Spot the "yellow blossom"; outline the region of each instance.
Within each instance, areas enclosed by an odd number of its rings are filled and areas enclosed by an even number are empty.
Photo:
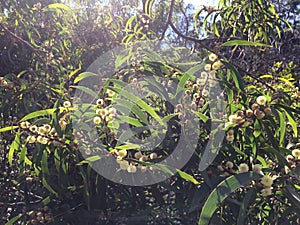
[[[300,150],[299,149],[294,149],[292,152],[292,154],[297,160],[300,156]]]
[[[127,155],[127,150],[121,150],[116,153],[122,158],[126,157]]]
[[[259,96],[259,98],[258,96],[256,100],[257,104],[261,105],[265,105],[267,101],[266,97],[264,96]]]
[[[257,164],[255,164],[255,166],[254,164],[252,168],[253,172],[260,173],[261,173],[261,166]]]
[[[36,142],[36,137],[34,136],[28,136],[27,139],[28,143],[30,143],[31,144]]]
[[[209,60],[213,62],[214,61],[219,57],[215,54],[213,53],[209,55]]]
[[[110,97],[114,96],[115,92],[112,90],[108,89],[107,92],[108,96]]]
[[[230,169],[233,168],[234,164],[230,161],[227,161],[225,165],[226,167]]]
[[[128,172],[131,173],[135,173],[137,171],[137,167],[134,165],[132,164],[131,163],[127,169]]]
[[[152,160],[157,158],[157,154],[155,153],[151,153],[150,155],[150,159],[152,159]]]
[[[234,141],[234,135],[227,135],[226,138],[226,140],[230,142]]]
[[[128,161],[122,160],[124,161],[120,161],[119,163],[121,171],[122,170],[128,170],[126,169],[130,166],[129,165]]]
[[[249,171],[249,166],[245,163],[241,163],[238,167],[239,173],[244,173]]]
[[[264,196],[268,196],[272,194],[272,192],[271,187],[265,187],[267,188],[263,188],[261,191]]]
[[[221,61],[215,61],[217,62],[213,63],[212,68],[213,70],[217,70],[223,65]]]
[[[271,187],[273,183],[273,180],[270,176],[266,175],[261,178],[261,182],[264,186],[269,187]]]
[[[94,124],[98,125],[99,123],[100,125],[101,119],[99,116],[97,116],[93,118],[93,120]]]
[[[210,71],[211,69],[211,64],[206,64],[204,67],[205,72],[206,71]]]
[[[20,125],[20,126],[22,129],[26,129],[30,127],[30,123],[27,121],[23,121],[25,122],[21,122]]]
[[[37,132],[38,129],[36,125],[33,125],[29,127],[29,130],[34,133]]]
[[[64,103],[63,101],[63,105],[66,109],[67,108],[71,107],[71,105],[70,101],[65,101]]]
[[[99,106],[103,106],[104,104],[104,100],[102,99],[98,99],[96,102],[97,105]]]

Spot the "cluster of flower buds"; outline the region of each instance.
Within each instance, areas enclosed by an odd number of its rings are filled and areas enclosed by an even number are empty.
[[[33,143],[37,142],[45,145],[49,143],[50,140],[58,136],[58,134],[55,129],[56,128],[52,127],[48,124],[44,124],[41,126],[31,125],[30,122],[26,121],[20,123],[20,128],[27,130],[31,133],[27,138],[28,143],[32,144]]]
[[[224,175],[236,174],[237,172],[234,168],[234,163],[230,161],[227,161],[225,164],[225,166],[219,165],[217,167],[220,172],[224,172]],[[249,171],[249,167],[248,164],[244,163],[241,163],[238,167],[237,165],[238,171],[238,173],[244,173]],[[253,165],[252,166],[252,171],[260,174],[264,174],[263,173],[261,170],[261,166],[257,164]]]
[[[253,116],[259,119],[263,119],[266,115],[270,115],[272,112],[271,108],[267,106],[267,100],[265,96],[260,96],[258,97],[257,97],[256,101],[257,102],[252,104],[251,109],[243,110],[239,110],[235,113],[230,115],[228,119],[229,120],[226,124],[226,127],[233,124],[236,124],[242,127],[246,127],[250,125],[253,120]]]
[[[128,162],[130,161],[128,157],[128,151],[126,150],[120,150],[116,152],[117,154],[116,162],[120,165],[120,169],[123,170],[127,171],[129,173],[136,173],[138,168],[143,172],[147,171],[147,169],[153,170],[154,169],[150,166],[144,166],[146,165],[142,163],[147,161],[156,159],[158,157],[157,153],[152,153],[148,155],[146,155],[139,151],[134,154],[134,161]],[[127,156],[128,160],[125,159]]]
[[[261,191],[262,194],[266,196],[271,195],[272,193],[272,189],[273,179],[272,177],[268,175],[264,175],[260,180],[260,182],[263,186],[263,189]]]
[[[27,215],[30,220],[30,224],[36,225],[39,224],[43,224],[50,223],[54,221],[54,218],[50,208],[47,206],[42,207],[44,208],[40,208],[38,212],[36,214],[35,211],[29,211],[27,214]]]
[[[252,104],[251,109],[253,111],[253,115],[259,119],[263,119],[266,115],[271,115],[272,111],[270,107],[267,106],[267,100],[265,96],[260,96],[258,97],[257,97],[256,101],[257,102]]]
[[[260,165],[258,164],[254,164],[256,165],[252,165],[252,171],[256,173],[263,175],[263,176],[260,180],[259,184],[263,187],[262,191],[261,191],[263,195],[267,196],[272,194],[272,188],[273,180],[276,179],[276,176],[272,177],[268,175],[264,175]],[[225,166],[219,165],[217,166],[218,170],[224,174],[226,176],[231,175],[229,174],[244,173],[250,171],[249,167],[247,163],[242,163],[237,166],[238,170],[237,172],[234,168],[234,163],[230,161],[225,162]]]
[[[59,136],[55,128],[56,127],[53,127],[49,124],[45,124],[38,126],[34,124],[32,124],[28,121],[24,121],[19,124],[19,125],[21,129],[26,130],[31,134],[27,136],[27,142],[31,144],[35,143],[39,143],[45,145],[49,144],[51,142],[55,144],[58,144],[57,139],[58,141],[58,136]],[[70,114],[66,113],[59,120],[59,124],[62,130],[64,130],[69,122],[70,118]],[[71,103],[69,101],[65,101],[62,105],[66,108],[70,108],[71,107]]]
[[[292,150],[292,155],[288,155],[287,154],[286,159],[290,165],[290,167],[286,166],[285,167],[285,172],[288,173],[290,172],[290,169],[291,167],[291,169],[295,169],[296,167],[300,167],[300,149],[296,149]]]
[[[94,124],[98,125],[102,122],[106,122],[106,123],[113,120],[117,113],[116,109],[112,107],[106,107],[104,99],[100,98],[98,100],[97,98],[96,104],[97,108],[96,109],[96,115],[93,119]],[[106,94],[109,96],[107,97],[112,97],[116,94],[115,93],[113,90],[107,89]]]

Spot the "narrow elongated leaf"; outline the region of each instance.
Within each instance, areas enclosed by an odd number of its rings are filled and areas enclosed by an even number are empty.
[[[176,169],[178,173],[179,176],[184,179],[188,181],[192,182],[192,183],[197,185],[200,184],[193,176],[181,170],[177,169]]]
[[[10,126],[8,127],[0,128],[0,134],[2,132],[11,131],[16,129],[20,126]]]
[[[44,176],[42,179],[42,182],[45,188],[57,197],[58,197],[58,193],[49,185]]]
[[[223,60],[222,59],[222,63],[226,66],[225,67],[229,69],[231,73],[230,74],[233,79],[236,86],[236,87],[242,91],[244,90],[244,81],[242,77],[236,69],[229,63]]]
[[[276,111],[278,115],[279,122],[280,128],[280,138],[279,142],[280,146],[282,146],[284,142],[285,135],[286,129],[285,119],[284,118],[283,113],[282,113],[278,110],[276,110]]]
[[[52,3],[54,4],[50,4],[43,9],[60,9],[68,11],[72,11],[72,9],[64,4],[60,3]]]
[[[42,171],[44,174],[48,174],[49,176],[48,161],[48,156],[46,148],[43,152],[41,164]]]
[[[97,74],[89,72],[82,72],[84,73],[80,73],[74,80],[74,84],[75,84],[86,78],[94,76],[97,76]]]
[[[38,117],[49,115],[53,114],[54,113],[56,109],[54,108],[52,109],[46,109],[33,112],[23,117],[20,121],[20,122],[24,121]]]
[[[84,164],[93,162],[97,161],[101,159],[101,156],[97,155],[89,157],[84,160],[83,160],[76,165],[80,166]]]
[[[285,191],[285,193],[289,199],[293,204],[295,206],[300,210],[300,196],[299,194],[294,187],[290,186],[286,186]]]
[[[109,87],[109,88],[123,96],[129,100],[133,102],[137,105],[142,109],[144,110],[161,124],[163,124],[163,122],[162,120],[151,106],[150,106],[144,101],[140,98],[132,93],[129,92],[125,89],[118,88],[114,87]]]
[[[291,126],[294,133],[294,135],[296,138],[298,134],[297,131],[297,124],[293,117],[291,115],[288,111],[285,111],[286,113],[287,118]]]
[[[139,120],[136,119],[129,116],[118,116],[118,119],[122,120],[122,122],[128,123],[134,126],[139,127],[144,125],[140,123]]]
[[[225,47],[226,46],[233,46],[238,45],[247,46],[251,46],[266,47],[272,47],[272,46],[265,44],[257,42],[255,42],[244,40],[232,40],[227,42],[226,42],[221,45],[221,46]]]
[[[4,224],[7,225],[13,225],[24,215],[22,213],[18,214],[18,215],[14,217],[6,223]]]
[[[276,139],[277,138],[275,138],[273,133],[269,127],[269,125],[268,124],[264,124],[264,129],[266,132],[268,136],[269,141],[270,141],[272,146],[277,150],[279,149],[279,145]]]
[[[253,199],[256,195],[256,191],[255,189],[251,189],[249,190],[248,190],[245,196],[241,206],[240,208],[239,215],[237,218],[237,223],[235,224],[244,224],[245,219],[248,213],[247,209],[250,203],[251,199]]]
[[[242,173],[228,177],[223,181],[211,192],[202,209],[198,223],[198,225],[208,225],[211,218],[218,207],[220,203],[222,203],[225,199],[229,195],[241,186],[246,185],[253,180],[259,179],[263,176],[259,174],[251,172],[246,172],[248,173]]]
[[[12,164],[13,156],[15,151],[19,149],[20,145],[20,140],[19,135],[21,134],[17,133],[14,140],[11,145],[8,153],[8,161],[11,166]]]
[[[83,86],[71,86],[69,87],[74,88],[82,91],[86,93],[95,98],[99,95],[94,91],[87,87]]]
[[[209,119],[209,117],[200,112],[192,111],[192,112],[200,118],[204,123],[208,121],[207,120]]]

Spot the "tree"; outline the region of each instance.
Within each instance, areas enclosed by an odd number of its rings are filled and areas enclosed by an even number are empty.
[[[191,224],[255,224],[273,224],[298,223],[299,197],[299,165],[300,156],[299,131],[300,93],[297,73],[299,69],[297,39],[297,1],[278,2],[266,1],[220,0],[218,8],[204,6],[194,12],[192,5],[185,6],[182,1],[110,1],[110,6],[97,1],[26,1],[1,2],[0,33],[1,37],[0,98],[1,171],[2,171],[0,201],[2,222],[32,224]],[[169,177],[145,186],[126,186],[121,184],[138,184],[136,180],[146,182],[148,174],[153,175],[154,179]],[[114,74],[106,76],[106,68],[113,68]],[[187,159],[186,164],[179,166],[179,159]]]

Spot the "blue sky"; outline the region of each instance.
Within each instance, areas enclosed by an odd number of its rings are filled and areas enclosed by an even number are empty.
[[[185,0],[186,3],[189,3],[195,5],[197,7],[199,7],[201,5],[205,5],[216,6],[218,2],[218,0]]]

